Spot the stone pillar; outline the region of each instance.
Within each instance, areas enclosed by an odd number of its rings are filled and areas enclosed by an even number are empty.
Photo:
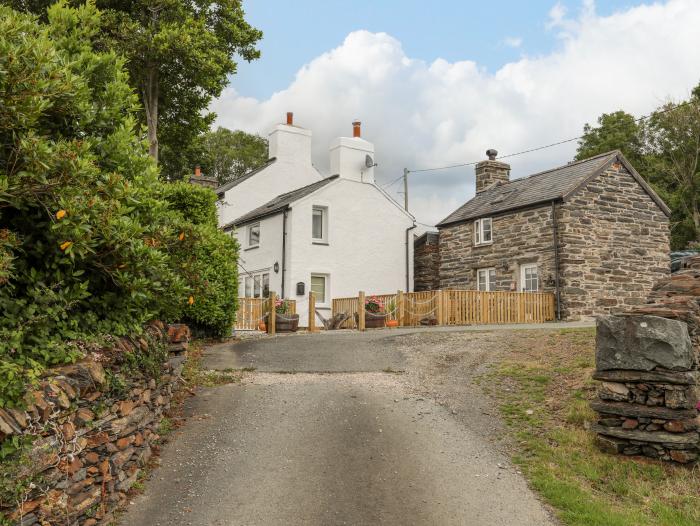
[[[591,403],[591,408],[598,413],[597,423],[593,426],[599,446],[605,450],[626,455],[640,455],[683,463],[696,462],[700,449],[699,420],[697,414],[699,373],[695,351],[685,322],[657,316],[632,314],[620,316],[604,316],[597,319],[596,368],[593,378],[601,382],[597,400]]]

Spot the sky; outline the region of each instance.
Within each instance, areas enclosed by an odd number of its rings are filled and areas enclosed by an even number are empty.
[[[700,0],[639,1],[616,0],[442,1],[309,1],[244,0],[247,21],[264,32],[260,60],[240,64],[228,87],[212,105],[218,125],[264,135],[290,111],[295,113],[295,123],[313,131],[313,162],[324,176],[328,174],[328,146],[334,137],[351,135],[351,121],[358,118],[363,124],[363,137],[376,145],[377,181],[381,187],[397,179],[405,166],[410,170],[445,166],[485,159],[485,149],[494,148],[504,155],[579,136],[585,123],[594,122],[601,113],[622,109],[641,118],[668,99],[683,100],[700,79]],[[409,174],[409,208],[419,222],[432,226],[474,195],[474,166]],[[521,177],[571,161],[577,147],[575,142],[510,158],[511,177]],[[399,181],[385,189],[403,203]]]

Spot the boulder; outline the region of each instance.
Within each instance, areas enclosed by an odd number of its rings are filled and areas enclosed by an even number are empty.
[[[695,356],[686,323],[656,316],[638,315],[636,316],[600,316],[597,321],[596,354],[596,367],[598,371],[611,370],[634,370],[651,371],[658,367],[673,371],[688,371],[695,367]]]

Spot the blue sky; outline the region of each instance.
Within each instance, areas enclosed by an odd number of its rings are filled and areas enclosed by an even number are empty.
[[[580,135],[585,123],[594,123],[602,113],[623,110],[641,118],[666,101],[685,99],[700,80],[700,0],[493,0],[485,2],[375,0],[371,2],[243,0],[249,22],[265,32],[261,60],[241,64],[229,87],[211,106],[219,125],[265,135],[292,110],[296,124],[313,131],[312,160],[322,175],[329,175],[328,146],[335,137],[351,134],[351,120],[362,120],[363,137],[375,144],[378,184],[387,184],[401,175],[403,168],[417,169],[482,160],[488,147],[497,149],[502,155],[527,150]],[[474,174],[472,167],[417,173],[409,178],[409,206],[420,222],[434,224],[474,195]],[[576,141],[509,159],[512,177],[517,178],[567,163],[576,154]],[[386,188],[401,202],[400,183]]]
[[[356,0],[351,2],[334,0],[244,0],[247,21],[265,33],[260,46],[263,56],[257,61],[239,64],[238,75],[232,76],[231,84],[241,95],[264,99],[289,85],[299,68],[324,52],[341,44],[348,33],[361,29],[376,32],[386,32],[399,40],[408,56],[430,62],[439,57],[451,62],[468,57],[492,72],[525,53],[532,55],[547,53],[560,44],[555,33],[546,29],[547,14],[558,3],[571,13],[579,11],[582,5],[579,0],[560,1],[546,0],[506,0],[476,1],[436,0],[432,2],[412,0]],[[604,16],[644,2],[625,0],[604,0],[596,3],[597,14]]]

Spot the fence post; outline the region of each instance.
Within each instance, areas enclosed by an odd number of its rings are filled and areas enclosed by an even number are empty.
[[[521,292],[518,293],[518,323],[525,323],[525,294]]]
[[[365,294],[362,290],[358,294],[358,330],[365,331]]]
[[[398,326],[404,326],[404,321],[405,299],[403,291],[399,290],[397,291],[396,310],[396,315],[398,323]]]
[[[276,332],[276,298],[277,300],[276,293],[272,290],[269,294],[269,300],[270,308],[269,315],[269,323],[268,330],[269,334],[274,335]]]
[[[444,324],[443,301],[443,291],[441,290],[436,291],[437,297],[437,325],[439,326]]]
[[[315,316],[316,318],[315,309],[315,297],[314,293],[310,291],[308,301],[308,332],[312,333],[315,332]]]

